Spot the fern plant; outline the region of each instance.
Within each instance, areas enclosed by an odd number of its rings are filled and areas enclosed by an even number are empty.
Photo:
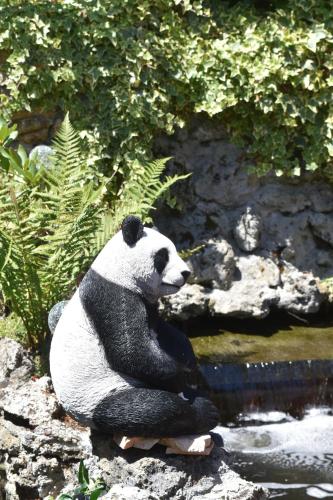
[[[187,176],[177,176],[161,178],[167,159],[154,161],[145,167],[136,165],[116,197],[110,201],[107,196],[108,178],[101,176],[96,180],[91,169],[82,157],[79,139],[71,124],[67,114],[54,140],[51,165],[43,166],[34,159],[29,159],[23,147],[19,146],[17,150],[11,147],[11,140],[15,138],[15,131],[0,120],[0,283],[6,303],[15,314],[21,318],[27,334],[27,343],[34,349],[42,348],[47,332],[47,313],[57,301],[70,296],[75,288],[79,274],[85,271],[94,257],[119,227],[122,220],[129,213],[139,215],[146,223],[149,219],[149,213],[157,199],[178,180]]]

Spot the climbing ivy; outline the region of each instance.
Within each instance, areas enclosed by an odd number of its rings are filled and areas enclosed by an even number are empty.
[[[250,1],[228,2],[219,0],[54,0],[8,0],[0,5],[0,58],[3,76],[0,82],[0,106],[10,116],[20,109],[70,109],[71,117],[89,144],[91,161],[107,158],[112,168],[125,172],[135,159],[147,159],[151,154],[153,136],[160,131],[171,133],[176,126],[182,126],[193,112],[204,112],[211,116],[217,115],[226,127],[233,139],[244,145],[257,173],[273,170],[278,174],[299,175],[304,171],[318,170],[330,176],[333,154],[333,110],[332,97],[333,75],[333,10],[331,0],[289,0],[272,2],[264,9]]]

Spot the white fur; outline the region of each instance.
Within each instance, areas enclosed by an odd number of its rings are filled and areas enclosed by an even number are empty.
[[[55,392],[64,409],[80,421],[93,427],[92,416],[97,404],[109,394],[111,390],[118,390],[136,385],[136,381],[130,377],[120,375],[111,369],[107,361],[103,347],[98,337],[95,333],[86,315],[77,290],[73,297],[66,306],[59,320],[53,336],[50,355],[50,369]],[[174,245],[169,239],[153,229],[145,228],[143,237],[131,248],[125,243],[121,231],[111,239],[93,262],[92,268],[106,279],[145,296],[148,300],[155,301],[161,296],[174,293],[184,284],[184,279],[180,272],[188,270],[187,266],[178,255]],[[154,267],[154,256],[160,248],[167,248],[169,252],[169,261],[161,276]]]

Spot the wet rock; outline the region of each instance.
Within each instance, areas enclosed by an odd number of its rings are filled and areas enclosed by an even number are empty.
[[[234,236],[239,248],[244,251],[249,252],[253,251],[259,246],[260,238],[260,220],[256,215],[252,213],[250,208],[247,208],[246,212],[242,215],[237,224],[234,230]]]
[[[171,498],[182,500],[209,500],[225,498],[251,500],[263,500],[267,497],[264,489],[240,478],[228,465],[229,458],[222,449],[215,448],[210,457],[166,456],[164,448],[156,446],[150,452],[134,449],[124,451],[118,448],[109,435],[99,434],[79,425],[69,417],[63,414],[55,398],[49,378],[45,376],[39,379],[23,379],[22,383],[9,379],[7,385],[0,390],[0,496],[10,500],[21,500],[46,498],[50,495],[56,496],[62,491],[72,492],[77,485],[77,475],[80,459],[83,459],[92,479],[103,478],[109,489],[104,498],[109,499],[165,500]],[[18,370],[20,361],[16,360],[11,366]],[[21,363],[24,363],[25,353],[21,353]]]

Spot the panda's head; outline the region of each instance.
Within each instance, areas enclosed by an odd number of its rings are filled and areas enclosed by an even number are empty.
[[[169,239],[154,229],[144,227],[140,219],[134,216],[128,216],[123,221],[121,230],[110,240],[93,263],[92,268],[106,279],[141,294],[150,301],[156,301],[159,297],[175,293],[185,284],[190,272],[184,261],[180,258],[174,245]]]

